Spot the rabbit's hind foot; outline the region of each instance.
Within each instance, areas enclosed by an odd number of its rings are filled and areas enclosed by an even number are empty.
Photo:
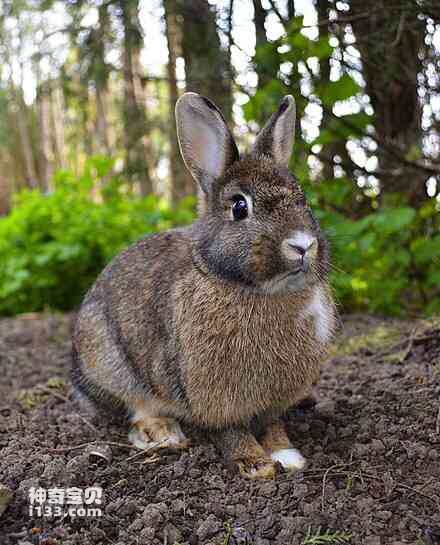
[[[266,453],[257,441],[253,435],[249,434],[242,437],[236,449],[231,453],[231,457],[238,467],[240,473],[243,477],[254,480],[271,479],[275,478],[276,468],[275,463]]]
[[[298,471],[303,469],[306,464],[306,460],[298,450],[293,447],[286,433],[284,426],[279,420],[269,425],[260,441],[261,444],[266,452],[274,462],[280,463],[283,468],[288,471]]]
[[[227,462],[234,465],[238,468],[240,475],[245,478],[254,480],[271,479],[275,478],[276,468],[276,463],[267,454],[251,432],[247,429],[243,428],[232,428],[213,432],[211,437],[218,448],[219,448]]]
[[[244,459],[237,462],[237,465],[241,476],[248,479],[255,480],[259,480],[274,479],[276,471],[275,465],[273,461],[265,458],[262,458],[258,460],[254,460]]]
[[[138,448],[154,451],[161,449],[183,450],[187,448],[188,444],[188,440],[181,429],[180,425],[174,418],[157,416],[147,416],[143,415],[141,418],[134,421],[128,436],[130,442]]]

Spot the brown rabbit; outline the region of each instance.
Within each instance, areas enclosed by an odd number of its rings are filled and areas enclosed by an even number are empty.
[[[279,418],[288,408],[309,395],[336,324],[337,316],[327,279],[329,260],[327,244],[298,184],[287,168],[293,145],[295,110],[293,98],[287,95],[257,137],[251,152],[239,159],[237,148],[220,112],[207,98],[188,92],[177,102],[176,113],[179,142],[186,165],[200,187],[199,218],[193,225],[144,238],[116,257],[105,269],[83,301],[74,333],[73,381],[77,391],[96,404],[124,409],[131,419],[130,440],[139,447],[186,447],[186,440],[178,421],[186,421],[209,430],[229,461],[236,462],[242,475],[251,478],[273,478],[277,461],[288,470],[303,468],[305,461],[289,439]]]

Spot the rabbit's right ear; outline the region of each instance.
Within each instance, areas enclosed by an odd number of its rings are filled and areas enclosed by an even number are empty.
[[[189,92],[181,96],[176,104],[176,114],[177,134],[182,157],[188,169],[194,178],[200,185],[206,194],[215,180],[222,176],[228,167],[239,158],[237,147],[222,115],[215,105],[208,99],[195,93]]]

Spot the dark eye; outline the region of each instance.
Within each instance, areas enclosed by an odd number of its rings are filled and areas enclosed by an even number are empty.
[[[246,200],[244,196],[240,195],[236,195],[232,197],[233,204],[232,205],[232,213],[234,220],[238,221],[245,219],[248,215],[248,205]]]

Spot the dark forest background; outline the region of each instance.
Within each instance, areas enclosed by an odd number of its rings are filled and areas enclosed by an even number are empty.
[[[209,96],[223,111],[243,149],[286,93],[294,94],[297,104],[296,142],[291,167],[305,189],[332,246],[334,265],[332,280],[342,310],[398,315],[426,315],[440,313],[440,3],[436,0],[222,0],[2,0],[0,12],[0,315],[74,307],[101,269],[116,252],[144,234],[194,220],[195,185],[183,167],[177,145],[174,118],[175,101],[186,89]]]

